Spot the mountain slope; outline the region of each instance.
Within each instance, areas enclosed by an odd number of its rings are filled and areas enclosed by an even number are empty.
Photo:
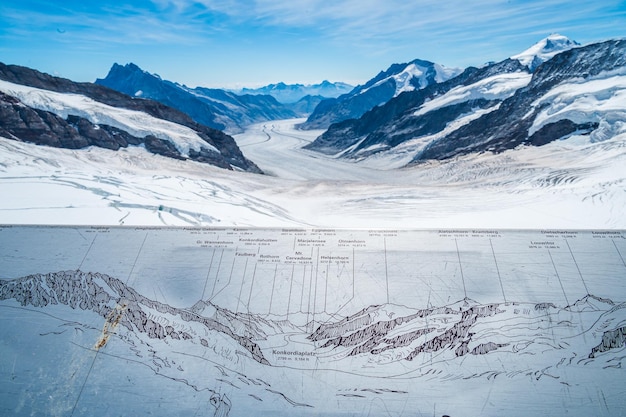
[[[183,113],[154,101],[142,99],[135,99],[105,87],[89,83],[76,83],[69,80],[55,77],[24,67],[0,64],[0,135],[11,139],[58,147],[78,149],[93,145],[115,150],[132,145],[141,145],[151,152],[178,159],[190,159],[229,169],[235,168],[253,172],[261,172],[255,164],[245,158],[232,138],[224,133],[197,123]]]
[[[624,41],[612,41],[580,47],[560,36],[558,46],[550,42],[553,37],[542,41],[524,53],[498,63],[481,68],[469,68],[452,80],[400,95],[382,106],[373,109],[357,120],[348,120],[333,125],[306,148],[316,151],[358,160],[375,158],[381,162],[385,160],[397,167],[413,162],[431,159],[447,159],[465,153],[511,149],[521,144],[541,145],[575,133],[592,134],[594,140],[611,137],[620,132],[623,116],[620,111],[623,80],[614,71],[624,72]],[[531,71],[532,63],[552,55],[553,57]]]
[[[300,127],[304,129],[317,129],[326,128],[334,123],[353,118],[357,118],[374,107],[382,104],[404,92],[424,88],[431,84],[444,81],[458,74],[461,70],[446,68],[428,61],[417,59],[408,63],[402,64],[394,64],[363,85],[357,86],[350,92],[335,99],[328,99],[321,102],[305,122]]]
[[[501,104],[498,109],[462,127],[444,138],[432,142],[413,160],[443,159],[464,153],[488,150],[499,151],[513,148],[521,144],[540,145],[566,137],[576,132],[593,132],[593,138],[597,140],[609,137],[623,129],[626,116],[623,111],[625,103],[623,99],[626,85],[622,74],[626,74],[626,40],[614,40],[573,49],[558,54],[537,68],[530,83]]]
[[[192,88],[162,79],[157,75],[151,74],[143,70],[134,64],[123,65],[114,64],[105,78],[96,80],[96,84],[103,85],[131,96],[147,98],[155,100],[184,112],[197,122],[221,130],[233,132],[240,132],[244,126],[254,123],[270,120],[292,118],[297,116],[294,112],[268,95],[240,95],[224,90],[199,87]]]
[[[429,135],[443,130],[450,121],[459,116],[468,114],[473,109],[477,111],[495,106],[500,101],[499,97],[510,93],[511,89],[510,83],[517,85],[530,78],[524,66],[516,60],[511,59],[479,69],[471,67],[456,77],[444,82],[432,84],[422,89],[406,92],[384,104],[371,110],[358,119],[350,119],[334,124],[324,133],[305,148],[328,154],[336,154],[341,152],[344,157],[360,158],[392,148],[407,140],[419,135]],[[423,115],[413,111],[421,106],[432,106],[432,110]],[[445,105],[437,106],[436,99],[445,100]],[[450,92],[456,92],[455,98],[445,96]]]

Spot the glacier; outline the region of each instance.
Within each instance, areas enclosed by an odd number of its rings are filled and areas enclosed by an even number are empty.
[[[242,151],[269,175],[229,171],[195,162],[175,160],[151,154],[141,147],[131,147],[114,151],[94,147],[78,150],[51,148],[0,138],[0,194],[7,197],[0,202],[0,224],[58,224],[240,226],[272,227],[307,226],[358,228],[430,228],[463,227],[510,228],[625,228],[626,184],[623,167],[626,162],[626,133],[620,133],[604,141],[594,142],[589,136],[577,135],[539,147],[522,147],[497,154],[469,154],[446,161],[433,161],[402,169],[341,160],[303,149],[303,145],[313,140],[321,132],[296,130],[301,118],[254,125],[235,138]]]

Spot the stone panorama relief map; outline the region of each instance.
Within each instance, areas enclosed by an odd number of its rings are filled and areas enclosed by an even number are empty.
[[[626,308],[626,232],[595,230],[372,230],[1,226],[0,231],[0,414],[24,416],[437,416],[617,416],[626,414]]]

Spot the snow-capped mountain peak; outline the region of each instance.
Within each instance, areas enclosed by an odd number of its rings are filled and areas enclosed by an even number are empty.
[[[434,66],[436,74],[435,77],[435,81],[438,83],[444,82],[459,75],[463,70],[457,67],[447,67],[440,64],[435,63]]]
[[[411,82],[413,78],[417,78],[419,81],[420,87],[428,82],[422,78],[425,77],[427,70],[426,68],[419,66],[414,63],[411,63],[401,72],[393,76],[396,83],[396,92],[395,96],[404,91],[411,91],[415,89],[414,85]]]
[[[380,86],[388,82],[393,79],[395,86],[394,98],[403,92],[424,88],[433,82],[442,82],[454,77],[463,71],[458,68],[449,68],[427,61],[415,60],[405,65],[400,71],[394,72],[392,68],[397,67],[402,67],[403,64],[398,64],[391,67],[387,72],[391,74],[386,77],[382,77],[376,82],[368,87],[367,83],[357,94],[363,94],[372,89]]]
[[[405,91],[412,91],[416,89],[415,85],[416,79],[419,85],[419,88],[423,88],[430,84],[429,75],[430,77],[433,70],[435,71],[434,80],[437,82],[443,82],[459,74],[461,70],[457,68],[448,68],[438,64],[433,64],[432,68],[421,66],[414,62],[413,62],[406,66],[404,70],[393,76],[396,84],[396,92],[394,96],[396,96]]]
[[[551,35],[541,40],[526,50],[519,54],[512,56],[511,59],[516,59],[526,66],[532,71],[542,63],[548,60],[557,54],[575,47],[580,46],[578,42],[571,40],[565,36],[558,34],[551,34]]]

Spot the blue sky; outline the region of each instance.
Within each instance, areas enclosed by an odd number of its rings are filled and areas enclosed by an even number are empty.
[[[364,82],[394,63],[420,58],[452,67],[463,67],[501,60],[518,53],[552,33],[559,33],[583,44],[606,39],[626,37],[626,1],[492,0],[404,0],[324,0],[165,0],[117,1],[65,0],[61,1],[3,0],[0,4],[0,62],[23,65],[77,81],[93,81],[106,75],[112,64],[133,62],[148,71],[187,85],[217,87],[259,86],[280,81],[291,83],[315,83],[325,79],[355,84]]]

